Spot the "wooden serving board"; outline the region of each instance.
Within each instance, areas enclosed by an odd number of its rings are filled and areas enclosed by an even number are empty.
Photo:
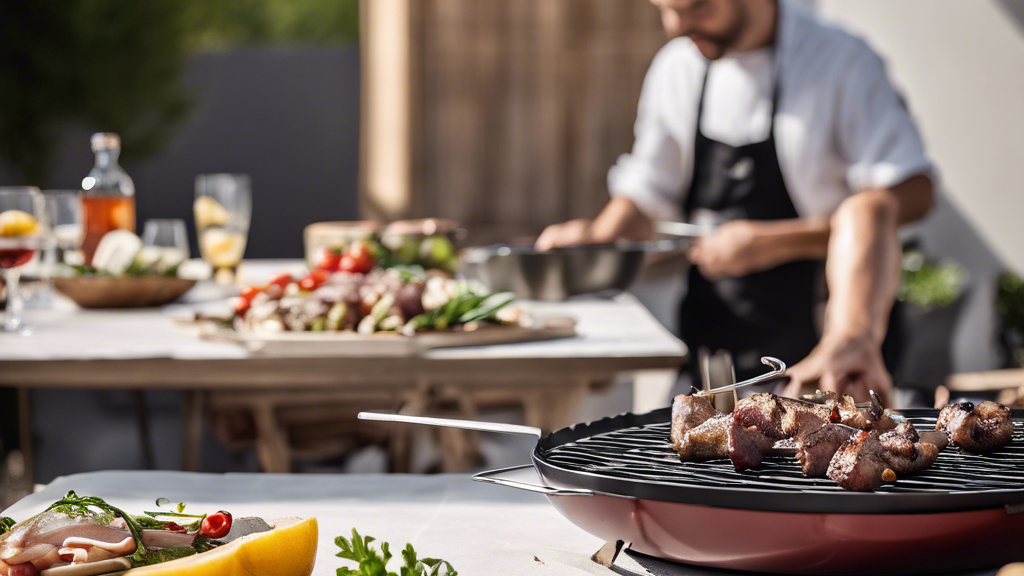
[[[517,343],[563,338],[575,336],[575,321],[567,316],[554,318],[535,319],[533,324],[528,326],[481,324],[469,330],[459,327],[442,330],[420,332],[412,336],[390,333],[382,333],[366,335],[353,332],[305,332],[247,333],[208,324],[201,327],[200,336],[204,339],[231,342],[242,346],[255,355],[282,357],[412,357],[432,349]]]

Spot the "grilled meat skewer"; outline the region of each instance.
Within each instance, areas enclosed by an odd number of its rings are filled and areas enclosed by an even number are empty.
[[[935,444],[920,441],[920,437],[911,423],[902,423],[893,431],[883,433],[877,430],[859,432],[839,448],[830,462],[827,475],[841,487],[847,490],[865,492],[874,491],[885,481],[893,481],[900,475],[921,471],[929,467],[935,462],[940,450]]]
[[[1012,439],[1013,427],[1010,408],[988,400],[976,405],[970,402],[961,402],[947,406],[941,410],[935,428],[947,432],[950,442],[965,451],[975,453],[988,453],[1010,443]]]

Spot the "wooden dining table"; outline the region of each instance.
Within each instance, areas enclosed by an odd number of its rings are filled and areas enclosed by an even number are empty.
[[[287,472],[295,449],[289,426],[313,422],[341,406],[349,406],[348,414],[365,408],[396,409],[408,414],[427,414],[440,405],[455,406],[448,416],[477,417],[481,407],[516,400],[526,423],[549,431],[576,422],[576,408],[587,391],[626,373],[637,373],[636,407],[646,409],[666,400],[672,376],[688,353],[684,344],[658,323],[632,295],[622,294],[611,298],[584,298],[557,303],[524,302],[520,305],[532,314],[571,317],[576,321],[576,336],[556,340],[430,350],[407,357],[341,356],[311,358],[270,356],[251,352],[233,343],[202,340],[197,326],[182,320],[199,307],[222,306],[227,302],[180,304],[162,309],[82,310],[63,300],[48,309],[28,309],[25,315],[28,332],[18,335],[0,334],[0,386],[18,387],[22,431],[30,428],[28,393],[31,389],[126,390],[179,390],[185,392],[183,451],[185,470],[197,470],[205,416],[211,410],[246,412],[254,423],[256,451],[263,471]],[[276,271],[301,271],[301,260],[243,262],[242,275],[246,283],[258,283]],[[457,469],[466,455],[465,437],[453,434],[444,469]],[[399,432],[390,431],[392,462],[403,462],[410,448]],[[22,433],[22,447],[31,465],[31,434]],[[354,418],[328,417],[337,426],[355,426]]]

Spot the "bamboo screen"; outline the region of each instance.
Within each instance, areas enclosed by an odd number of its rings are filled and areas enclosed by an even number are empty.
[[[647,0],[413,0],[408,4],[409,110],[408,137],[409,195],[401,215],[447,217],[466,225],[478,240],[494,240],[504,236],[536,233],[547,224],[575,217],[594,217],[607,200],[606,174],[618,155],[630,150],[639,89],[648,65],[664,41],[657,11]],[[364,106],[373,103],[374,94],[365,92]],[[364,43],[364,50],[374,50],[373,42]],[[364,121],[364,131],[375,129]]]

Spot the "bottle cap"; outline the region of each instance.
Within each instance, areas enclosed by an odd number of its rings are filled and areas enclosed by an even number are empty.
[[[120,149],[120,137],[114,133],[94,133],[91,138],[91,146],[93,153],[102,150]]]

